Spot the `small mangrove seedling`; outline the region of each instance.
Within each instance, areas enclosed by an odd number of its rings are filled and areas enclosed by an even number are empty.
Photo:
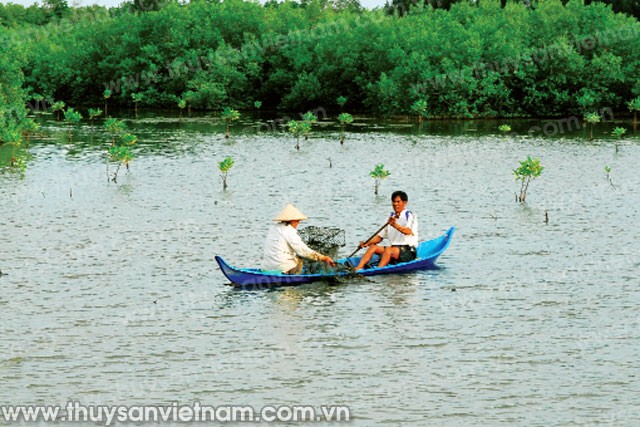
[[[130,147],[137,143],[137,136],[129,133],[125,133],[120,136],[117,144],[112,145],[109,149],[108,153],[111,160],[117,162],[118,165],[111,179],[115,183],[117,183],[118,171],[123,164],[129,171],[129,165],[134,157]],[[107,176],[108,174],[108,163],[107,165]]]
[[[612,169],[607,165],[605,165],[604,170],[606,174],[607,179],[611,186],[615,191],[616,187],[614,184],[613,184],[611,176],[611,171]]]
[[[379,187],[382,181],[390,175],[389,171],[384,169],[384,164],[379,164],[370,172],[370,176],[374,179],[374,193],[377,197],[378,193]]]
[[[584,115],[584,117],[585,121],[590,124],[590,140],[593,140],[593,130],[594,124],[598,123],[600,122],[602,118],[599,114],[595,113],[588,113]]]
[[[348,98],[343,96],[339,96],[336,100],[336,101],[340,108],[342,111],[342,109],[346,103],[348,99]]]
[[[218,167],[221,173],[221,177],[223,185],[223,190],[226,190],[228,186],[227,181],[229,169],[230,170],[234,164],[234,161],[232,157],[226,157],[224,160],[218,163]]]
[[[310,124],[305,121],[298,121],[292,120],[288,122],[288,131],[296,137],[296,143],[295,147],[298,151],[300,148],[299,142],[302,135],[307,135],[310,131]]]
[[[105,101],[104,108],[105,116],[108,116],[108,100],[111,96],[112,94],[111,90],[107,89],[105,89],[103,93],[104,103]]]
[[[190,90],[183,93],[182,98],[186,103],[188,115],[190,118],[191,114],[191,106],[193,102],[196,97],[196,93]]]
[[[261,108],[262,104],[262,102],[258,100],[254,101],[254,108],[258,110]]]
[[[347,113],[343,113],[339,114],[338,118],[340,125],[340,145],[344,144],[345,136],[345,128],[347,124],[351,124],[353,121],[353,117],[351,114]]]
[[[315,114],[311,112],[306,112],[302,117],[304,122],[308,124],[308,127],[305,128],[305,134],[304,132],[305,140],[308,140],[311,133],[312,127],[314,123],[317,123],[318,119],[318,118]]]
[[[423,99],[419,99],[414,102],[410,108],[411,112],[412,112],[417,115],[418,119],[418,123],[421,124],[423,120],[423,119],[427,117],[427,101]]]
[[[134,103],[134,110],[135,118],[139,117],[138,116],[138,104],[144,100],[144,95],[140,93],[132,93],[131,96]]]
[[[619,144],[620,140],[622,137],[626,132],[626,128],[620,127],[615,127],[612,132],[612,136],[616,137],[615,148],[616,154],[619,150]]]
[[[633,126],[634,130],[636,130],[638,122],[637,115],[640,110],[640,97],[636,97],[636,98],[632,100],[627,102],[627,106],[630,111],[634,113]]]
[[[520,162],[520,166],[513,171],[516,181],[521,180],[520,196],[516,195],[516,202],[525,203],[529,184],[534,179],[540,176],[545,167],[540,165],[540,159],[533,159],[528,156],[526,160]]]
[[[229,107],[225,107],[221,114],[221,118],[225,121],[226,125],[226,129],[225,138],[230,138],[230,126],[232,122],[239,120],[240,116],[240,112]]]
[[[111,146],[115,146],[116,142],[116,138],[125,132],[126,128],[124,122],[118,119],[114,118],[108,118],[104,123],[104,127],[111,136],[112,138],[111,142]]]
[[[53,112],[56,113],[56,120],[60,121],[60,112],[63,111],[66,105],[64,101],[57,101],[53,103],[51,107]]]
[[[64,112],[65,120],[66,124],[67,122],[69,141],[73,140],[72,139],[72,126],[79,123],[82,118],[81,113],[74,110],[74,109],[70,107]]]
[[[95,119],[101,115],[102,115],[103,111],[101,109],[97,108],[89,108],[88,111],[90,121],[91,125],[91,129],[93,132],[94,128],[94,119]]]
[[[182,119],[184,107],[185,109],[187,105],[187,101],[183,98],[178,100],[177,104],[180,110],[180,119]]]
[[[506,124],[503,124],[499,126],[498,129],[501,133],[505,134],[509,133],[512,130],[510,125]]]

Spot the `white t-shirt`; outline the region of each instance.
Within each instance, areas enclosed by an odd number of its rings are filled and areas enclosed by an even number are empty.
[[[391,245],[407,245],[417,247],[418,243],[418,220],[415,214],[407,210],[403,210],[396,221],[397,224],[401,226],[410,228],[412,231],[412,235],[406,235],[389,225],[383,229],[379,236],[388,239]],[[391,215],[395,214],[393,211]]]
[[[297,266],[298,261],[298,257],[308,258],[316,260],[320,260],[321,255],[307,246],[300,237],[295,228],[282,222],[279,222],[272,225],[267,235],[264,248],[262,270],[278,270],[285,272]]]

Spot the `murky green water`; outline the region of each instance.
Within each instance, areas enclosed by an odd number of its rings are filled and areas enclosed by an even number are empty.
[[[87,125],[68,143],[60,123],[44,121],[45,140],[31,142],[25,173],[0,173],[0,216],[4,221],[0,242],[0,379],[0,401],[4,404],[64,404],[72,399],[87,404],[159,404],[200,402],[210,405],[348,405],[351,409],[351,425],[488,426],[631,426],[640,423],[639,352],[640,183],[638,138],[624,138],[617,154],[611,139],[583,140],[587,130],[551,136],[527,135],[532,124],[520,123],[514,136],[497,136],[495,122],[432,123],[420,129],[408,123],[385,125],[360,120],[340,146],[336,127],[324,126],[296,153],[292,136],[247,122],[236,126],[230,141],[206,118],[183,119],[149,116],[127,124],[140,138],[130,172],[121,171],[117,185],[107,182],[104,152],[109,142],[102,130],[92,134]],[[409,193],[411,209],[419,215],[422,238],[436,237],[452,225],[458,228],[451,246],[440,259],[441,270],[332,285],[322,283],[274,291],[244,292],[231,289],[212,259],[218,253],[237,266],[254,266],[260,261],[263,239],[273,216],[289,201],[310,217],[308,225],[341,227],[346,230],[345,256],[382,223],[389,209],[388,197],[395,188]],[[510,173],[527,154],[539,158],[547,169],[530,187],[527,207],[513,202],[518,186]],[[369,171],[380,162],[391,172],[375,198]],[[228,155],[237,161],[229,176],[229,189],[224,193],[216,164]],[[612,188],[603,166],[611,167]],[[6,160],[9,147],[0,147]]]

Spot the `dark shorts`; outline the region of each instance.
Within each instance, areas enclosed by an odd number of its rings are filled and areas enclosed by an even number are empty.
[[[408,262],[414,260],[416,257],[416,248],[412,246],[404,245],[393,245],[393,247],[395,247],[399,248],[400,252],[397,261],[402,263],[404,262]]]

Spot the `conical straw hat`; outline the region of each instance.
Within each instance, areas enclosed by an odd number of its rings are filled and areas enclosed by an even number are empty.
[[[305,215],[292,205],[288,204],[272,221],[287,221],[300,220],[304,220],[309,219]]]

